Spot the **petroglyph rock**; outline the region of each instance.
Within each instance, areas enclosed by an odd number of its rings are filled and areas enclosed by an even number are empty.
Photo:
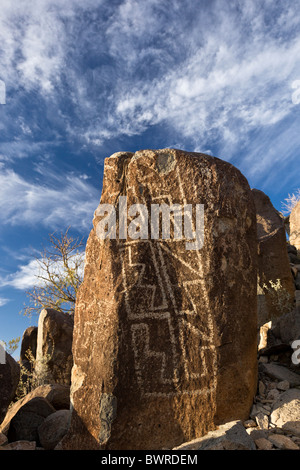
[[[106,159],[101,204],[110,204],[115,210],[116,238],[99,239],[97,228],[102,219],[100,207],[96,210],[92,229],[87,243],[84,280],[77,298],[73,342],[74,361],[71,389],[72,413],[70,429],[57,448],[66,449],[150,449],[171,448],[205,434],[226,421],[248,418],[256,388],[257,376],[256,332],[257,324],[256,307],[257,254],[255,205],[248,183],[241,173],[228,163],[208,155],[165,149],[160,151],[145,150],[134,153],[117,153]],[[190,249],[185,238],[174,237],[178,232],[171,230],[169,239],[150,237],[150,217],[142,229],[143,239],[139,239],[134,229],[138,224],[131,205],[143,204],[151,214],[151,204],[193,205],[194,232],[197,220],[195,204],[204,204],[204,242],[202,248]],[[125,196],[128,210],[128,229],[133,236],[124,238],[124,214],[118,205]],[[141,226],[145,220],[145,210],[140,207],[143,217],[138,218]]]
[[[292,310],[294,305],[295,289],[287,252],[284,220],[280,213],[274,208],[268,196],[263,192],[254,188],[252,191],[254,198],[257,214],[258,255],[258,324],[260,326]]]

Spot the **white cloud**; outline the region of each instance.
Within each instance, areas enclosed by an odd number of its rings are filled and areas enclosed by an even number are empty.
[[[13,226],[26,224],[33,225],[39,224],[45,227],[52,228],[71,226],[79,231],[91,227],[91,222],[93,217],[93,213],[100,199],[100,195],[96,189],[86,180],[74,174],[56,174],[48,169],[47,182],[29,182],[13,170],[2,168],[0,171],[0,220]]]
[[[293,109],[291,83],[300,78],[299,2],[290,3],[267,1],[263,5],[257,0],[227,2],[216,0],[195,3],[185,0],[174,0],[170,9],[170,2],[162,0],[124,0],[117,5],[108,1],[68,0],[19,1],[17,6],[8,0],[4,0],[1,13],[0,44],[4,44],[5,54],[0,56],[0,64],[10,86],[38,89],[49,105],[47,109],[48,117],[54,128],[62,125],[69,139],[81,139],[88,144],[101,145],[110,139],[140,134],[152,125],[165,124],[174,132],[170,140],[188,142],[195,148],[209,148],[217,143],[226,159],[230,159],[232,154],[244,145],[252,131],[277,125],[290,115]],[[25,136],[32,132],[31,123],[19,126]],[[70,117],[60,105],[67,96],[70,107]]]
[[[7,304],[10,300],[10,299],[0,297],[0,307],[2,307]]]
[[[29,290],[34,287],[46,285],[44,281],[37,277],[45,275],[44,269],[41,269],[41,263],[39,259],[32,259],[25,264],[19,266],[16,272],[0,277],[0,287],[10,287],[14,288],[18,290]],[[63,263],[58,261],[53,263],[52,263],[50,271],[55,274],[63,273]],[[73,256],[73,262],[77,262],[84,259],[84,252]],[[84,265],[82,262],[81,268],[78,272],[80,276],[83,276],[83,271]],[[1,305],[1,300],[8,301],[8,299],[0,299],[0,307]],[[72,266],[72,260],[70,260],[70,266]]]

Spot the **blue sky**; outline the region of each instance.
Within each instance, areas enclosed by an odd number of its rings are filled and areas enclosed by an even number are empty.
[[[25,290],[32,288],[36,271],[30,255],[47,243],[48,234],[72,226],[72,235],[86,238],[92,226],[93,213],[100,199],[104,158],[119,150],[135,151],[140,149],[172,147],[208,153],[228,161],[238,167],[247,178],[250,185],[266,192],[279,211],[283,200],[299,188],[300,124],[300,107],[296,81],[300,79],[300,1],[215,0],[35,0],[0,0],[0,79],[6,90],[6,103],[0,106],[0,339],[7,341],[18,336],[38,319],[30,320],[19,314],[26,299]]]

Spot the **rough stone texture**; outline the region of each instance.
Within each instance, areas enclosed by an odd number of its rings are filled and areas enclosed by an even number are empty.
[[[288,254],[287,254],[285,229],[283,216],[274,208],[268,196],[260,190],[252,189],[257,213],[258,258],[258,325],[261,326],[271,320],[278,317],[292,309],[294,305],[295,289],[293,278],[290,267]],[[278,278],[281,285],[279,296],[274,288],[272,288],[271,283],[277,283]],[[265,284],[269,289],[264,288]]]
[[[291,388],[282,394],[279,399],[274,403],[273,410],[270,416],[270,419],[273,424],[282,429],[286,432],[290,432],[292,434],[296,436],[300,436],[300,390],[295,388]]]
[[[20,357],[20,361],[23,366],[30,371],[31,371],[31,367],[32,367],[30,362],[26,356],[26,355],[29,349],[30,350],[34,358],[36,358],[37,340],[37,327],[29,327],[24,331],[21,344]]]
[[[37,351],[37,372],[47,383],[60,383],[70,385],[71,379],[71,371],[73,363],[72,352],[72,347],[73,329],[74,323],[73,319],[70,315],[51,309],[43,309],[39,317],[38,328]]]
[[[255,442],[256,445],[258,450],[271,450],[273,446],[271,442],[268,439],[264,438],[258,438],[260,439],[256,439]]]
[[[274,446],[282,450],[299,450],[299,447],[288,437],[283,435],[270,433],[272,434],[269,434],[268,439]]]
[[[300,386],[300,375],[296,373],[281,365],[276,364],[272,363],[268,363],[266,364],[260,364],[259,367],[260,370],[271,378],[276,379],[282,381],[288,381],[291,386],[292,387],[296,386]]]
[[[255,450],[255,446],[253,441],[247,433],[241,421],[233,421],[220,426],[217,430],[212,431],[202,437],[176,447],[174,450],[182,450],[180,451],[189,450]]]
[[[60,410],[48,416],[44,421],[39,427],[38,430],[39,440],[43,448],[47,450],[53,450],[60,441],[66,433],[68,429],[70,420],[70,410]]]
[[[291,345],[295,340],[300,339],[300,305],[292,311],[280,317],[276,325],[274,325],[274,334],[279,336],[282,342]]]
[[[5,353],[5,364],[0,364],[0,424],[1,424],[5,416],[7,409],[9,405],[13,399],[19,382],[20,374],[20,366],[9,354]]]
[[[0,433],[0,446],[1,446],[7,443],[8,441],[7,436],[6,436],[2,433]]]
[[[54,408],[45,398],[37,397],[26,402],[16,413],[11,419],[7,431],[5,429],[9,442],[21,440],[38,441],[38,434],[37,430],[47,416],[55,412]]]
[[[36,442],[32,441],[23,440],[19,440],[8,444],[4,446],[1,450],[22,450],[20,451],[27,450],[36,450]]]
[[[257,249],[255,208],[251,191],[244,176],[229,163],[207,155],[165,149],[116,154],[105,160],[104,178],[101,202],[118,206],[119,195],[127,196],[128,208],[134,203],[145,204],[150,214],[150,204],[174,203],[204,204],[205,231],[203,249],[186,251],[185,240],[155,240],[151,239],[141,240],[98,239],[95,229],[101,218],[96,210],[91,233],[87,243],[84,280],[77,297],[73,343],[74,365],[72,372],[71,397],[73,408],[70,431],[59,446],[66,449],[151,449],[170,448],[206,433],[217,425],[231,420],[247,418],[255,395],[257,378],[256,311]]]
[[[291,244],[295,246],[299,251],[300,249],[300,199],[298,202],[291,212],[289,218],[290,232],[290,236],[289,240]]]
[[[10,422],[20,409],[27,403],[31,400],[35,398],[45,398],[50,404],[54,409],[54,411],[64,409],[69,409],[70,405],[70,387],[66,385],[60,384],[46,384],[38,387],[29,393],[23,398],[14,403],[10,408],[7,413],[0,427],[0,432],[7,434],[9,428]]]

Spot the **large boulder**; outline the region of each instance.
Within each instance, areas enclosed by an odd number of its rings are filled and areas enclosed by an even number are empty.
[[[300,250],[300,199],[292,210],[289,217],[290,235],[289,239],[290,243],[296,247],[299,252]]]
[[[65,313],[57,311],[53,309],[43,309],[40,314],[38,324],[36,364],[36,372],[39,383],[60,383],[70,385],[71,379],[71,371],[73,363],[72,350],[73,328],[74,324],[73,317]]]
[[[266,323],[275,319],[293,309],[295,296],[295,288],[288,257],[284,220],[283,216],[274,208],[268,196],[263,192],[256,189],[252,189],[256,208],[257,218],[258,254],[258,325],[261,326]]]
[[[34,360],[36,358],[37,340],[37,327],[32,326],[27,328],[24,332],[22,338],[20,353],[20,361],[21,365],[25,367],[28,371],[32,372],[32,363],[30,360],[29,353]]]
[[[70,405],[70,387],[66,385],[62,384],[48,384],[40,386],[33,390],[29,393],[23,398],[17,401],[11,406],[6,415],[5,418],[0,426],[0,432],[7,434],[9,430],[11,421],[28,402],[36,403],[36,399],[42,398],[46,400],[50,404],[53,409],[53,412],[60,410],[69,409]]]
[[[9,354],[5,352],[4,355],[5,359],[5,363],[0,363],[0,424],[1,424],[6,414],[8,407],[13,399],[19,382],[20,376],[20,366]]]
[[[69,426],[70,416],[70,410],[60,410],[49,415],[38,428],[39,441],[40,441],[42,447],[47,450],[53,450],[67,432]]]
[[[11,419],[6,433],[9,442],[25,440],[39,442],[38,427],[42,424],[46,417],[55,412],[54,407],[44,398],[40,397],[36,397],[23,404]]]
[[[290,433],[296,436],[300,437],[300,390],[297,388],[291,388],[282,394],[273,406],[272,412],[270,416],[271,423],[276,426],[280,428],[287,433]]]
[[[70,430],[60,444],[61,449],[152,449],[171,448],[206,433],[218,424],[248,417],[256,389],[257,371],[257,348],[256,343],[257,311],[256,290],[257,268],[256,215],[251,191],[244,176],[229,163],[208,155],[166,149],[157,151],[147,150],[132,153],[118,153],[105,160],[103,188],[100,207],[95,211],[94,226],[87,241],[84,280],[77,298],[73,342],[74,361],[71,389],[72,413]],[[151,216],[151,204],[171,204],[191,204],[199,245],[187,245],[189,234],[182,239],[172,229],[170,237],[164,238],[155,231],[145,236],[148,226],[146,215]],[[116,238],[101,239],[102,204],[109,204],[108,210],[117,209]],[[135,229],[137,222],[132,204],[142,204],[140,222],[144,239],[139,239]],[[196,219],[196,204],[204,204],[204,244],[201,243],[201,206]],[[126,212],[117,203],[124,204],[127,196],[129,236],[123,231]],[[187,214],[185,229],[190,220]]]

